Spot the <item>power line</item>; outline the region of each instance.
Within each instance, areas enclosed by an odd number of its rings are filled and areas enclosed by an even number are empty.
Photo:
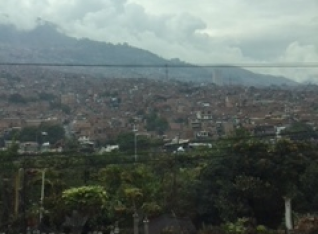
[[[76,153],[76,155],[68,155],[64,153],[59,153],[55,155],[25,155],[19,155],[15,158],[21,158],[23,164],[27,163],[26,159],[31,159],[33,162],[36,158],[49,159],[61,159],[60,166],[56,165],[53,161],[52,165],[41,166],[37,166],[33,165],[32,168],[37,169],[43,168],[47,168],[47,167],[56,169],[71,168],[81,168],[89,166],[95,168],[102,168],[108,165],[114,164],[119,165],[140,164],[151,163],[168,162],[176,160],[181,159],[185,162],[202,161],[206,161],[215,159],[220,158],[233,157],[234,149],[233,145],[222,146],[222,145],[215,148],[207,149],[203,152],[196,152],[196,151],[183,154],[174,154],[175,158],[152,158],[157,155],[163,156],[167,156],[171,155],[171,152],[159,152],[143,151],[143,156],[148,158],[142,158],[137,161],[133,160],[133,156],[128,156],[124,153],[117,156],[123,156],[122,160],[114,159],[108,160],[104,158],[96,158],[93,156],[102,157],[104,155],[91,155]],[[276,134],[266,134],[268,135],[256,136],[248,136],[230,137],[214,141],[217,143],[221,142],[234,141],[246,140],[253,139],[262,138],[270,136],[276,136]],[[287,133],[283,136],[293,136],[302,134],[307,133],[317,133],[318,131],[300,131],[292,133]],[[81,162],[78,163],[69,161],[73,159],[85,159],[85,163]],[[291,145],[299,145],[297,144],[302,142],[291,142]],[[314,152],[309,150],[306,151],[302,150],[302,153],[309,152]],[[208,156],[200,156],[200,154],[205,154],[208,153]],[[87,159],[92,159],[93,162],[87,162]],[[195,155],[190,157],[189,158],[189,153]],[[73,167],[64,167],[69,164]],[[64,164],[62,158],[67,160]],[[229,150],[228,152],[217,152],[220,151],[226,151]],[[263,151],[255,151],[255,153],[259,152],[261,153]],[[6,168],[9,169],[14,169],[12,168]],[[267,142],[267,144],[271,144]]]
[[[241,155],[234,155],[235,152],[229,152],[227,153],[215,153],[208,156],[201,156],[185,157],[187,156],[179,153],[179,158],[172,158],[168,159],[164,158],[152,159],[141,159],[137,161],[131,160],[124,160],[120,161],[116,160],[103,162],[83,163],[67,163],[59,165],[47,165],[43,166],[37,165],[26,165],[23,169],[42,169],[46,168],[58,170],[81,169],[86,169],[86,170],[99,168],[99,169],[107,167],[109,165],[138,165],[151,164],[155,165],[159,163],[166,162],[184,163],[197,162],[213,162],[213,160],[222,159],[232,159],[235,157],[243,156]],[[300,152],[304,153],[311,153],[314,151],[306,150]],[[265,153],[262,151],[255,151],[252,153]],[[15,168],[6,168],[2,171],[13,169]],[[215,163],[219,163],[216,160]],[[275,154],[275,152],[271,153]]]
[[[178,157],[170,158],[164,158],[150,159],[152,158],[145,159],[141,159],[136,162],[133,160],[123,160],[121,161],[115,160],[103,162],[95,162],[89,163],[85,162],[77,163],[61,163],[61,165],[30,165],[26,164],[21,168],[33,170],[48,168],[48,169],[59,170],[82,169],[88,170],[93,169],[101,169],[106,167],[110,165],[143,165],[148,164],[157,165],[158,163],[171,162],[175,163],[172,165],[183,163],[194,163],[192,162],[201,163],[207,162],[212,163],[217,163],[215,164],[222,163],[216,159],[234,159],[234,157],[239,157],[243,154],[237,155],[233,154],[236,152],[220,153],[214,153],[207,156],[195,156],[189,157],[185,154],[179,154]],[[18,168],[6,168],[2,168],[2,172],[8,171],[12,171]],[[312,153],[312,150],[304,150],[300,153]],[[255,151],[252,153],[265,153],[262,151]],[[275,154],[275,151],[270,153]]]
[[[126,157],[125,160],[121,160],[107,161],[103,163],[110,164],[131,164],[135,163],[154,162],[167,161],[171,161],[174,159],[152,158],[141,159],[137,161],[133,160],[133,155],[131,160],[126,160],[131,157],[126,154],[120,155]],[[232,150],[234,149],[232,145],[227,145],[229,146],[224,146],[208,149],[203,153],[209,153],[213,154],[218,153],[212,150]],[[254,136],[243,136],[241,137],[237,137],[221,139],[219,142],[252,139],[259,138]],[[226,156],[228,153],[234,153],[232,152],[226,152],[218,157],[217,155],[200,157],[194,156],[185,160],[193,160],[208,159]],[[83,154],[81,155],[67,155],[67,160],[74,159],[81,159],[86,158],[97,159],[92,157],[92,155]],[[159,155],[166,156],[171,155],[171,153],[163,152],[158,152],[144,151],[143,154]],[[313,133],[318,131],[298,131],[300,132],[286,134],[283,136],[293,136],[306,133]],[[42,155],[28,155],[28,157],[32,158],[32,162],[36,157],[41,158],[49,157]],[[62,156],[66,154],[61,153],[61,154],[50,156],[57,158]],[[291,142],[291,145],[299,145],[296,143],[305,143],[304,142],[297,142]],[[277,135],[269,134],[266,136],[275,136]],[[203,152],[193,152],[195,154],[199,154]],[[175,154],[176,157],[179,154]],[[103,157],[100,154],[99,157]],[[263,135],[259,137],[264,137]],[[301,152],[306,152],[305,150]],[[311,150],[307,152],[312,152]],[[88,164],[83,164],[84,166]],[[188,155],[187,153],[184,155]],[[269,144],[271,143],[266,143]],[[263,151],[258,151],[261,152]],[[97,156],[99,155],[94,155]]]
[[[79,63],[51,63],[29,62],[24,63],[18,62],[0,62],[0,66],[28,66],[51,67],[111,67],[115,68],[119,67],[124,68],[159,68],[157,67],[166,68],[203,68],[201,67],[210,68],[216,67],[231,68],[239,67],[260,68],[277,68],[275,67],[284,68],[318,68],[318,62],[309,62],[287,63],[245,63],[211,64],[121,64],[101,63],[97,64]]]
[[[262,142],[262,140],[271,140],[273,139],[267,139],[270,137],[275,137],[273,140],[281,140],[276,136],[279,136],[283,138],[281,139],[286,139],[283,137],[299,136],[307,134],[318,134],[317,130],[310,131],[306,130],[307,131],[301,131],[285,133],[278,135],[275,133],[264,134],[258,135],[247,135],[239,136],[227,137],[214,140],[207,141],[202,143],[216,143],[216,144],[221,143],[225,143],[226,145],[226,142],[233,143],[236,141],[247,140],[257,140]],[[62,152],[51,156],[52,157],[61,156],[67,155],[68,159],[72,157],[85,157],[90,158],[90,157],[95,154],[86,155],[88,154],[82,154],[78,152],[76,156],[70,155],[68,155],[68,152]],[[167,155],[170,153],[164,152],[154,152],[147,150],[149,151],[142,151],[143,154],[162,155]],[[51,157],[46,155],[36,154],[26,154],[28,158],[43,157]],[[217,149],[222,150],[233,149],[232,145],[230,146],[225,146],[221,147],[213,148],[213,144],[212,144],[212,148],[209,150]],[[297,142],[300,142],[300,140],[296,140],[298,141],[296,142],[291,142],[292,145],[297,145]],[[120,156],[124,156],[128,155],[123,152]],[[302,142],[306,142],[310,141],[309,139],[305,139],[306,141],[302,140]],[[22,154],[21,156],[26,156]],[[178,145],[177,143],[174,145]],[[100,157],[103,155],[99,155]]]

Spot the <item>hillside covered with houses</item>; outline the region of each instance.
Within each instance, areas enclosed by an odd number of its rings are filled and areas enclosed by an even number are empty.
[[[46,150],[63,151],[67,140],[72,140],[89,143],[96,150],[109,145],[118,145],[118,137],[123,134],[132,133],[137,134],[137,142],[139,136],[149,139],[162,141],[160,147],[167,143],[184,141],[194,143],[211,143],[216,140],[231,133],[234,129],[243,127],[254,135],[269,135],[272,139],[276,139],[282,130],[294,123],[304,123],[315,129],[318,122],[317,86],[311,85],[291,87],[285,86],[256,87],[252,86],[225,85],[219,86],[212,82],[206,83],[183,82],[170,79],[161,80],[141,78],[129,78],[115,79],[68,73],[42,67],[8,67],[2,66],[0,70],[0,87],[1,91],[0,108],[0,131],[2,138],[2,147],[6,147],[14,138],[12,132],[28,128],[39,129],[34,133],[22,139],[16,136],[15,140],[25,144],[39,146],[45,144]],[[59,136],[53,136],[39,127],[48,125],[59,126],[63,128]]]

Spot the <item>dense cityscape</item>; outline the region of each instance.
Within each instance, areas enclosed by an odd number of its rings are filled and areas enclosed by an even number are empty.
[[[13,224],[14,230],[27,230],[34,232],[38,230],[74,231],[78,228],[85,232],[92,230],[103,232],[130,232],[131,221],[137,234],[141,220],[145,225],[145,233],[179,233],[179,226],[187,233],[240,233],[232,228],[243,229],[247,233],[274,233],[273,229],[281,230],[282,210],[285,202],[285,218],[292,217],[289,207],[292,201],[296,202],[295,209],[299,212],[313,212],[318,206],[315,195],[310,188],[316,183],[317,165],[317,85],[255,87],[227,84],[219,85],[214,77],[207,83],[184,82],[172,79],[121,78],[113,79],[84,74],[62,72],[56,69],[39,67],[3,67],[1,71],[0,129],[2,136],[2,171],[5,178],[3,204],[12,204],[3,207],[2,229],[12,232],[6,224],[25,218],[21,226]],[[312,230],[316,219],[300,218],[295,230]],[[75,219],[82,219],[82,225],[72,226]],[[10,191],[22,191],[10,199]],[[9,178],[15,175],[16,181],[13,187]],[[40,204],[36,195],[41,193]],[[10,216],[9,209],[16,209]],[[63,224],[64,215],[69,215]],[[211,226],[202,226],[206,221]],[[96,230],[93,225],[100,225]]]
[[[317,87],[313,85],[306,85],[291,87],[286,86],[254,87],[246,87],[235,85],[229,85],[219,86],[212,82],[200,84],[173,80],[135,79],[106,79],[83,75],[70,74],[42,68],[19,68],[10,73],[10,69],[3,69],[1,73],[1,115],[0,128],[5,142],[13,140],[10,131],[26,128],[39,128],[42,124],[62,125],[67,137],[84,143],[89,142],[93,144],[95,149],[112,144],[118,144],[116,140],[120,134],[137,131],[137,134],[152,139],[162,139],[164,144],[177,139],[195,143],[212,141],[228,135],[235,129],[242,127],[247,130],[253,135],[264,135],[272,134],[272,139],[278,139],[281,130],[296,122],[307,124],[316,130],[318,109],[317,102]],[[54,138],[49,150],[63,147],[64,135],[60,139]],[[43,143],[43,136],[39,136],[38,143],[35,134],[24,140],[31,144]]]
[[[317,0],[300,0],[261,1],[239,0],[216,1],[166,0],[74,0],[70,1],[46,0],[4,0],[0,5],[0,234],[295,234],[318,234],[318,36]]]

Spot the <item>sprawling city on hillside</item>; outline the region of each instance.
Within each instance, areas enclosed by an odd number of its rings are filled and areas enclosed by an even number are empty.
[[[23,67],[2,67],[0,78],[1,85],[0,116],[0,128],[3,139],[3,148],[7,147],[13,139],[12,131],[27,128],[38,128],[44,124],[59,125],[63,127],[65,136],[60,136],[61,139],[54,138],[54,142],[49,142],[50,137],[45,138],[42,131],[27,137],[23,141],[19,140],[21,152],[38,150],[63,151],[66,137],[71,138],[82,144],[90,144],[96,151],[111,145],[121,147],[116,140],[120,134],[133,133],[137,135],[137,143],[140,135],[151,139],[161,139],[163,143],[159,147],[177,141],[181,142],[196,143],[210,142],[230,134],[234,129],[242,127],[254,135],[271,135],[271,139],[277,139],[283,129],[296,122],[304,123],[316,128],[318,121],[318,94],[316,85],[306,85],[293,87],[283,86],[257,87],[251,86],[247,87],[229,84],[218,86],[212,76],[210,83],[194,83],[178,81],[167,79],[158,80],[141,78],[137,79],[105,79],[92,76],[66,73],[39,67],[30,69]],[[37,147],[25,147],[26,143]]]
[[[207,0],[75,0],[69,1],[47,0],[1,0],[0,8],[0,234],[318,234],[318,42],[317,0],[275,0],[262,1],[240,0],[215,1]]]

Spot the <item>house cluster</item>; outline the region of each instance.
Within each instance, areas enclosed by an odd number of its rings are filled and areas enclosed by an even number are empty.
[[[112,79],[58,71],[53,69],[16,67],[15,69],[3,67],[0,70],[0,132],[3,136],[9,129],[22,128],[28,126],[38,126],[44,122],[59,124],[65,126],[66,136],[78,139],[88,139],[92,142],[96,141],[105,142],[115,139],[120,133],[129,132],[136,132],[153,138],[178,139],[187,139],[193,142],[204,142],[217,139],[232,132],[235,128],[244,127],[254,134],[277,134],[292,123],[298,121],[306,123],[316,127],[318,118],[318,87],[314,85],[293,87],[280,87],[276,86],[262,87],[246,87],[234,85],[221,86],[211,83],[202,84],[169,80],[160,80],[141,78],[122,79],[120,78]],[[168,122],[168,126],[163,133],[147,128],[147,117],[151,112]]]

